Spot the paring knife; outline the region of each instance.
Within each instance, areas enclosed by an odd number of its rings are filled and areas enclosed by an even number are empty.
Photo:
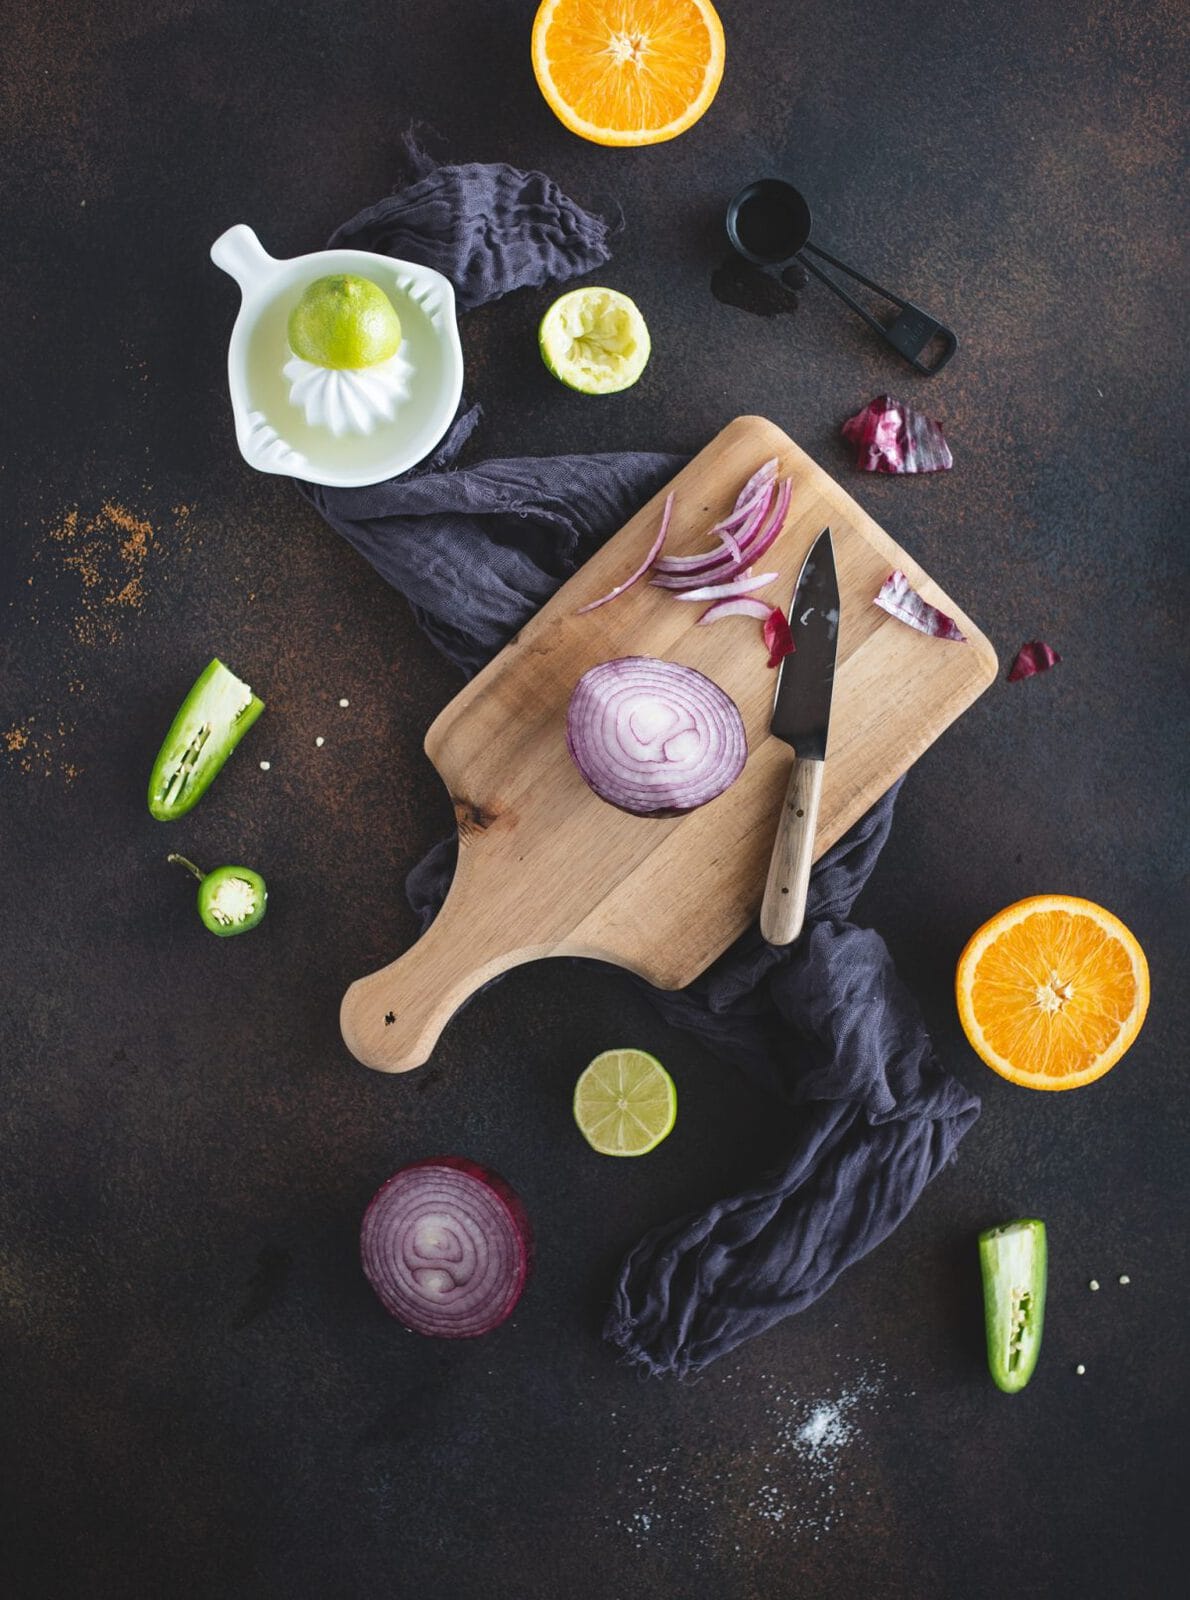
[[[802,929],[814,845],[828,735],[839,625],[839,594],[830,527],[821,532],[806,557],[792,599],[788,618],[796,649],[781,661],[770,728],[771,733],[794,747],[795,757],[779,818],[760,917],[761,933],[770,944],[785,945],[797,938]]]

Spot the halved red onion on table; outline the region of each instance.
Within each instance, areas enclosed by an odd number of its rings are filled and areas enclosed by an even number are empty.
[[[602,799],[624,811],[644,817],[670,817],[689,812],[721,795],[742,772],[747,758],[746,733],[738,707],[718,685],[691,667],[650,657],[628,655],[592,667],[578,681],[567,709],[566,744],[583,780]]]
[[[361,1227],[361,1258],[364,1272],[385,1309],[408,1329],[428,1336],[453,1339],[475,1337],[491,1331],[510,1316],[523,1291],[531,1262],[532,1238],[527,1216],[519,1197],[499,1175],[463,1157],[437,1157],[402,1167],[381,1187],[366,1210]]]

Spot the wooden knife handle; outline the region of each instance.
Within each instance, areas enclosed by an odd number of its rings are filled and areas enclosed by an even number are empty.
[[[761,934],[770,944],[787,945],[799,936],[803,924],[823,778],[823,761],[795,758],[779,817],[760,917]]]

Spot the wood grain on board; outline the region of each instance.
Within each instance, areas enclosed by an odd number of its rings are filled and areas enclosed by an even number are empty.
[[[641,581],[617,601],[580,617],[578,608],[612,588],[639,564],[656,534],[666,491],[661,491],[573,576],[512,641],[434,720],[424,748],[452,795],[459,831],[459,862],[449,896],[434,924],[409,952],[349,988],[340,1013],[344,1038],[357,1059],[380,1070],[403,1071],[425,1062],[450,1015],[484,982],[515,964],[551,956],[585,956],[619,964],[668,989],[686,985],[731,943],[757,914],[793,752],[768,733],[775,679],[751,618],[696,626],[703,609]],[[997,665],[992,647],[971,620],[833,479],[772,423],[745,416],[728,425],[671,483],[676,496],[667,554],[703,550],[706,529],[729,509],[746,478],[774,454],[794,483],[790,515],[762,565],[782,573],[771,597],[786,606],[802,559],[824,525],[833,532],[841,600],[840,634],[830,735],[814,855],[829,848],[993,680]],[[575,682],[592,665],[628,653],[651,655],[690,664],[720,684],[741,708],[750,746],[745,772],[723,796],[685,817],[661,820],[632,817],[599,800],[584,784],[565,749],[564,716]],[[899,566],[928,600],[956,618],[969,642],[961,644],[920,635],[871,604],[885,577]]]

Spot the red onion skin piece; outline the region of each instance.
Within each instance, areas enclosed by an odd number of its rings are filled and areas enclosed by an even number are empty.
[[[581,615],[598,608],[617,598],[636,583],[653,565],[659,556],[669,529],[675,497],[671,490],[665,502],[660,528],[655,540],[642,564],[629,578],[605,595],[579,608],[576,614]]]
[[[925,600],[910,584],[907,576],[903,571],[895,570],[885,581],[874,601],[876,605],[901,622],[928,636],[958,642],[966,642],[966,638],[952,618]]]
[[[1007,675],[1007,682],[1016,682],[1048,670],[1061,662],[1062,658],[1052,647],[1043,641],[1032,641],[1023,645],[1015,658]]]
[[[768,668],[772,669],[777,667],[786,655],[795,652],[796,648],[786,614],[778,607],[773,607],[764,625],[763,632],[764,641],[769,650]]]
[[[953,457],[944,437],[941,424],[886,393],[876,398],[842,425],[842,434],[855,448],[855,464],[860,470],[900,475],[917,474],[948,470],[953,466]]]
[[[670,818],[683,815],[719,797],[742,772],[748,755],[746,734],[738,707],[718,685],[694,668],[650,657],[628,656],[601,663],[583,673],[572,694],[566,717],[566,745],[582,779],[599,798],[621,810],[643,818]],[[659,762],[633,722],[658,705],[668,706],[676,721],[670,729],[650,735],[663,757]],[[666,744],[694,732],[701,735],[694,772],[680,770],[685,755],[665,766]],[[637,756],[627,742],[634,739],[650,753]],[[692,728],[691,701],[704,719]]]
[[[385,1310],[405,1328],[428,1337],[455,1339],[478,1337],[503,1323],[517,1307],[532,1268],[534,1248],[531,1224],[520,1197],[500,1175],[465,1157],[438,1156],[407,1164],[391,1175],[373,1197],[366,1210],[361,1226],[361,1262],[365,1275]],[[400,1303],[377,1258],[380,1227],[386,1226],[385,1205],[395,1185],[422,1169],[447,1169],[479,1184],[506,1215],[513,1251],[507,1285],[494,1310],[466,1327],[452,1328],[420,1326],[401,1312]]]

